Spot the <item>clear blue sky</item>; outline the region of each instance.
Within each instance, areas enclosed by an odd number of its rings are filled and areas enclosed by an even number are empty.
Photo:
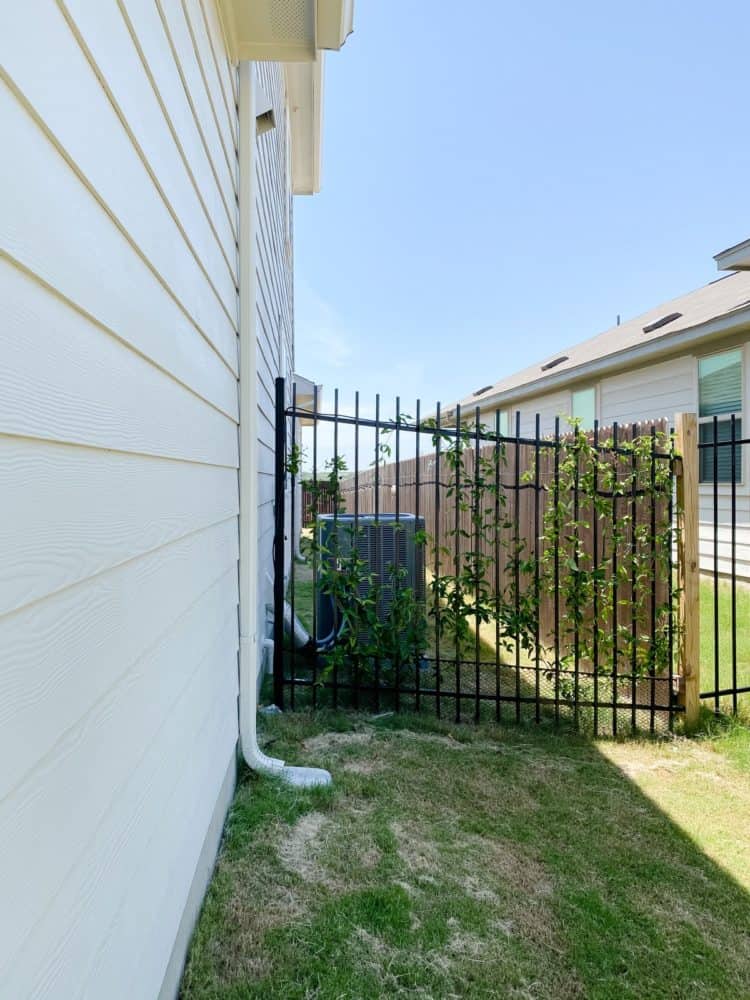
[[[402,410],[413,414],[412,399],[449,402],[549,354],[641,311],[717,277],[712,254],[750,236],[749,3],[745,0],[628,0],[623,4],[588,0],[458,4],[445,0],[356,0],[355,33],[326,64],[322,193],[295,203],[297,370],[325,384],[327,409],[332,386],[403,396]]]

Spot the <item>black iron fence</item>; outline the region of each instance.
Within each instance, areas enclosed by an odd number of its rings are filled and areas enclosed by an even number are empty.
[[[737,711],[750,703],[750,520],[747,459],[747,448],[750,438],[742,437],[741,419],[734,414],[724,417],[715,416],[700,422],[698,449],[701,487],[699,500],[701,589],[701,675],[700,698],[716,711]]]
[[[378,396],[365,415],[357,393],[349,410],[341,410],[337,391],[330,411],[299,409],[292,386],[291,406],[281,379],[277,384],[274,697],[279,706],[324,705],[427,711],[458,720],[567,718],[595,732],[671,729],[682,711],[676,665],[678,589],[674,582],[674,451],[669,427],[663,423],[582,430],[557,419],[551,433],[543,433],[538,416],[530,435],[517,414],[512,433],[502,433],[499,414],[490,418],[456,408],[447,419],[438,405],[427,419],[419,402],[405,415],[398,399],[387,415]],[[302,561],[293,558],[289,533],[301,532]],[[304,480],[307,496],[300,510],[297,484]]]

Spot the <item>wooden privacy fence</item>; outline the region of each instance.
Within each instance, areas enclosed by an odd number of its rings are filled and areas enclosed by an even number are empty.
[[[307,480],[301,483],[301,519],[302,527],[308,527],[318,515],[331,514],[338,509],[338,500],[336,488],[326,483],[317,483]]]
[[[365,634],[366,580],[376,581],[380,601],[386,572],[373,526],[407,517],[427,569],[425,633],[406,651],[392,628],[382,649],[369,642],[318,646],[318,654],[275,653],[275,694],[279,702],[289,690],[292,704],[306,692],[314,705],[328,692],[336,705],[339,698],[423,709],[465,717],[469,705],[476,720],[510,710],[516,718],[544,713],[591,719],[594,731],[671,728],[680,714],[692,725],[697,715],[697,646],[690,603],[697,589],[697,550],[692,523],[680,513],[697,501],[697,475],[692,460],[678,460],[670,427],[663,421],[581,431],[557,420],[554,434],[529,436],[506,435],[457,418],[451,427],[382,419],[339,413],[314,415],[312,453],[319,453],[316,435],[324,427],[334,444],[333,456],[314,472],[301,517],[341,517],[346,528],[325,538],[362,539],[360,581],[346,585],[349,556],[314,547],[308,554],[315,581],[311,628],[317,641],[315,613],[348,622],[349,635]],[[695,417],[678,420],[678,436],[694,450]],[[300,456],[277,458],[277,475],[294,477]],[[283,526],[277,510],[276,559],[283,566]],[[280,408],[281,419],[295,420],[310,413]],[[346,455],[338,450],[343,427],[349,436]],[[389,631],[369,618],[371,635]],[[294,565],[288,592],[295,605]]]

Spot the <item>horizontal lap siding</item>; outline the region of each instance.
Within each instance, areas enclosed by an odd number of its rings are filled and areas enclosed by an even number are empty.
[[[32,0],[0,11],[0,110],[6,138],[0,164],[0,298],[4,307],[4,333],[0,343],[0,768],[0,895],[15,905],[0,914],[0,980],[9,996],[153,997],[159,992],[204,840],[237,739],[237,153],[236,90],[213,0],[120,0],[102,5],[76,0]]]
[[[673,423],[677,412],[697,412],[698,405],[697,392],[696,359],[692,356],[685,356],[661,363],[654,364],[603,380],[600,385],[601,414],[605,423],[649,420],[665,416]],[[750,579],[750,495],[746,485],[742,484],[737,487],[737,529],[735,543],[735,566],[738,577],[746,580]],[[701,486],[699,503],[700,567],[703,572],[713,572],[714,562],[713,497],[712,488]],[[730,503],[728,491],[723,485],[720,489],[718,508],[718,554],[717,567],[720,574],[731,574],[731,552]]]
[[[695,412],[697,406],[694,358],[687,356],[658,364],[652,364],[633,371],[602,380],[599,387],[601,423],[608,426],[615,422],[626,423],[656,419],[665,417],[673,421],[676,412]]]
[[[266,609],[272,600],[272,585],[266,571],[271,568],[274,519],[274,379],[281,374],[289,378],[293,369],[293,300],[289,155],[284,74],[280,64],[260,63],[256,65],[256,82],[273,105],[276,127],[257,139],[257,161],[256,242],[257,256],[258,408],[259,441],[258,456],[258,531],[260,575],[258,601],[258,622],[270,634],[269,616]]]
[[[569,392],[557,392],[544,395],[527,402],[525,401],[516,408],[510,409],[509,433],[512,437],[516,432],[516,412],[520,412],[520,436],[525,437],[533,437],[535,433],[535,427],[536,413],[540,418],[540,430],[543,435],[554,433],[556,417],[561,417],[561,431],[566,431],[566,416],[569,412]]]
[[[719,574],[728,576],[732,575],[732,516],[730,488],[722,484],[719,488],[716,506],[716,520],[718,527],[716,534],[717,548],[714,552],[714,502],[713,489],[709,486],[700,486],[699,521],[699,537],[700,567],[703,572],[713,573],[714,561]],[[738,578],[750,582],[750,496],[746,485],[740,484],[736,488],[735,507],[734,569]]]

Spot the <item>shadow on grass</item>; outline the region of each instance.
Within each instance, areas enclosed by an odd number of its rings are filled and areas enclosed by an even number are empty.
[[[427,642],[421,661],[394,668],[383,662],[330,668],[324,654],[316,657],[286,649],[284,667],[284,705],[293,709],[344,708],[377,712],[385,710],[416,711],[455,721],[495,722],[551,719],[574,722],[584,732],[594,736],[641,732],[665,733],[680,723],[680,713],[668,711],[674,696],[668,675],[635,678],[622,662],[620,677],[594,672],[592,666],[582,663],[577,677],[572,667],[554,668],[554,650],[541,650],[538,663],[520,647],[496,649],[494,626],[484,625],[457,649],[452,638],[437,635],[434,620],[428,617]],[[295,565],[294,612],[308,631],[313,631],[315,586],[310,565]],[[271,686],[267,683],[266,698],[272,699]]]
[[[285,759],[330,767],[335,788],[306,794],[246,773],[239,786],[218,868],[196,933],[183,985],[183,997],[272,998],[469,997],[722,998],[750,996],[750,897],[739,881],[750,844],[750,733],[738,725],[716,730],[703,740],[655,740],[596,743],[552,725],[458,726],[420,716],[368,717],[318,711],[265,720],[265,739]]]

